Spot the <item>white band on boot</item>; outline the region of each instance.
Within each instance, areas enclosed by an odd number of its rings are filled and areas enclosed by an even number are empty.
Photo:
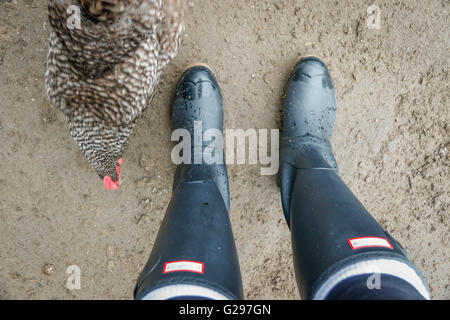
[[[204,298],[214,300],[230,300],[229,298],[222,294],[212,289],[200,286],[194,285],[186,285],[181,284],[177,285],[172,285],[159,288],[149,293],[140,300],[167,300],[179,297],[193,297]]]
[[[314,295],[312,300],[324,300],[339,283],[354,276],[378,274],[381,275],[390,275],[401,279],[407,282],[412,286],[427,300],[431,300],[431,296],[423,280],[414,269],[407,264],[398,260],[388,259],[376,259],[359,262],[351,265],[344,268],[330,276],[318,289]]]

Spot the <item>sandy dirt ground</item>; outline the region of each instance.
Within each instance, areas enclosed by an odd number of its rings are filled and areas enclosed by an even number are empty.
[[[106,192],[96,174],[83,157],[69,134],[63,115],[51,107],[45,95],[44,78],[48,35],[50,31],[45,0],[0,0],[0,299],[131,299],[134,284],[148,257],[171,196],[171,184],[175,166],[169,161],[171,152],[169,106],[178,77],[187,64],[198,61],[208,63],[214,70],[222,86],[225,110],[225,128],[279,128],[281,100],[289,71],[301,55],[312,53],[321,56],[330,67],[336,85],[338,112],[333,144],[343,179],[380,223],[404,246],[430,285],[434,299],[450,299],[449,203],[450,171],[449,150],[450,124],[449,97],[449,2],[445,0],[354,1],[198,0],[188,1],[186,29],[179,54],[167,69],[152,104],[139,120],[126,155],[121,190],[117,192]],[[231,217],[241,265],[246,299],[300,299],[295,283],[289,232],[282,214],[277,177],[260,177],[260,166],[230,165]],[[381,30],[370,30],[367,26],[367,9],[374,1],[381,9]],[[81,290],[71,290],[66,287],[67,267],[77,265],[81,270]]]

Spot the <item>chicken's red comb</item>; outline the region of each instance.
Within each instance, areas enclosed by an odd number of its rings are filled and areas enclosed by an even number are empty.
[[[105,176],[103,181],[105,186],[108,191],[113,190],[119,190],[119,186],[120,176],[121,167],[123,164],[123,159],[119,159],[117,162],[118,166],[116,168],[118,179],[117,181],[113,181],[111,177],[107,176]]]

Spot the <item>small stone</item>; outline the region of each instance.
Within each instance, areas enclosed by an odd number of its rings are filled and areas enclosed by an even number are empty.
[[[115,261],[111,260],[110,259],[107,263],[107,267],[110,272],[111,272],[115,269],[116,265]]]
[[[152,201],[148,198],[141,200],[140,204],[143,208],[148,209],[150,209],[152,204]]]
[[[152,179],[149,177],[143,177],[136,181],[136,187],[139,188],[143,188],[151,186],[152,182]]]
[[[150,220],[149,216],[146,214],[144,214],[135,218],[136,222],[137,225],[140,226],[144,224],[147,224]]]
[[[107,248],[107,253],[109,256],[113,256],[114,254],[114,249],[113,247],[109,245]]]
[[[43,269],[43,273],[46,275],[50,275],[56,270],[55,265],[51,264],[45,264]]]

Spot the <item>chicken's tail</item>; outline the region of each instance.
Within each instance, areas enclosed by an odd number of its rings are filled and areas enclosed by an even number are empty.
[[[87,13],[94,19],[98,21],[102,21],[102,22],[113,19],[120,14],[125,10],[125,0],[81,0],[81,5],[85,11]]]
[[[185,6],[185,0],[163,0],[163,19],[158,34],[159,41],[161,48],[158,64],[158,71],[162,71],[170,60],[174,58],[177,52],[180,42],[180,37],[183,30],[183,25]]]

